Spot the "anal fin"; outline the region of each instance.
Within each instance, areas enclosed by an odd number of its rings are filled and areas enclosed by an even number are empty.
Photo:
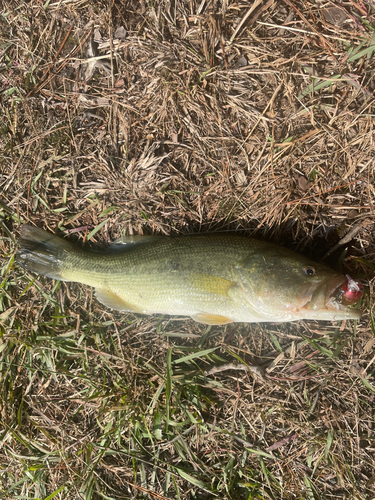
[[[99,302],[110,308],[121,311],[129,312],[142,313],[140,309],[124,300],[119,296],[112,291],[107,289],[95,289],[95,295]]]
[[[195,320],[195,321],[206,324],[213,325],[222,325],[226,324],[231,323],[234,321],[224,316],[207,313],[198,313],[191,317]]]

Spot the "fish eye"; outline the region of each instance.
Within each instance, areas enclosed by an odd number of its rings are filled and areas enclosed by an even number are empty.
[[[303,268],[304,275],[305,274],[309,276],[314,276],[316,273],[315,268],[311,266],[307,266]]]

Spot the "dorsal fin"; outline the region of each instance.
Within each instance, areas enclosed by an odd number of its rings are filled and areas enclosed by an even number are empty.
[[[125,246],[129,245],[129,246],[147,243],[152,242],[154,242],[163,237],[164,236],[158,235],[122,235],[122,236],[113,241],[110,245],[121,245]]]
[[[130,236],[126,235],[122,235],[121,237],[113,241],[109,244],[109,248],[112,253],[121,253],[133,250],[136,247],[140,245],[148,244],[157,242],[159,239],[164,237],[160,235],[134,235]]]

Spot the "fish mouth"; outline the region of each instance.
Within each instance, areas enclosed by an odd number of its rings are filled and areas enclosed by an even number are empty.
[[[341,292],[345,283],[347,283],[347,278],[343,276],[338,276],[334,279],[329,281],[325,298],[325,306],[329,309],[333,309],[337,310],[337,308],[346,307],[341,304],[340,299]]]
[[[327,318],[331,316],[337,319],[359,319],[362,311],[343,304],[341,298],[343,294],[343,286],[349,282],[344,275],[336,275],[317,284],[311,285],[304,294],[306,301],[301,309],[317,313],[317,314],[326,316]]]

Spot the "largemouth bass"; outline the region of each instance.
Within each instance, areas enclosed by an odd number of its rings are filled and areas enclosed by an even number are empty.
[[[233,322],[282,322],[306,319],[330,320],[359,319],[362,312],[349,306],[363,295],[363,290],[355,291],[346,277],[321,264],[312,261],[285,248],[259,240],[227,234],[205,234],[179,237],[147,236],[124,239],[123,251],[99,254],[86,251],[65,240],[37,228],[26,225],[22,227],[16,261],[26,269],[55,279],[82,283],[94,287],[97,299],[110,308],[133,313],[178,315],[191,316],[194,320],[208,324],[225,324]]]

